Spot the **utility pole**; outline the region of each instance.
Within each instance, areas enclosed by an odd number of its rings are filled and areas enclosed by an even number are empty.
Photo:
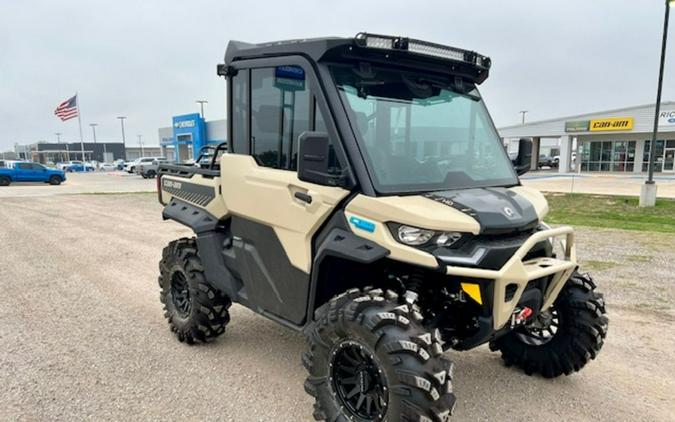
[[[525,124],[525,117],[528,112],[528,110],[523,110],[519,112],[521,115],[522,117],[521,121],[522,119],[522,124]]]
[[[124,121],[127,117],[123,116],[118,116],[117,119],[119,119],[121,123],[121,125],[123,146],[124,153],[123,151],[124,160],[126,161],[127,157],[126,148],[125,134]]]
[[[660,64],[657,88],[657,93],[652,138],[650,143],[649,166],[648,179],[642,187],[641,192],[639,205],[642,207],[651,207],[656,205],[657,187],[654,178],[654,166],[656,158],[656,143],[658,135],[658,125],[660,109],[664,68],[667,43],[667,39],[669,20],[670,8],[675,6],[675,0],[665,0],[665,12],[663,29]]]
[[[197,100],[196,103],[200,104],[201,112],[201,116],[203,120],[205,118],[204,111],[204,104],[206,104],[209,102],[206,100]]]
[[[142,140],[142,136],[141,134],[137,134],[141,151],[141,157],[144,157],[144,150]]]

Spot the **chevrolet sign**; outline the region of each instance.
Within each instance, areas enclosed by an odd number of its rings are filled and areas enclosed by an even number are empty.
[[[186,120],[182,121],[179,121],[174,123],[174,128],[191,128],[195,126],[195,121],[193,120]]]

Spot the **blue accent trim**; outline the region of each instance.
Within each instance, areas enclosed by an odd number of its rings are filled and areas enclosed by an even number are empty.
[[[374,232],[376,227],[375,223],[352,216],[351,218],[350,216],[349,222],[357,228],[368,232],[373,233]]]

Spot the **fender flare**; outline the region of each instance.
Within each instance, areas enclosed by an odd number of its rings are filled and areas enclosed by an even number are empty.
[[[216,217],[209,213],[205,210],[173,197],[170,201],[164,208],[162,215],[163,220],[172,220],[191,228],[197,234],[210,231],[214,231],[219,221]]]

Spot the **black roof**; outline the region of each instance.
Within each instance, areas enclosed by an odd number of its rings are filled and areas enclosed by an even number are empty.
[[[354,45],[354,38],[325,37],[323,38],[299,39],[260,43],[256,44],[239,41],[230,41],[227,48],[225,56],[225,63],[229,64],[233,61],[238,60],[256,58],[268,56],[290,55],[297,54],[304,55],[315,61],[319,61],[326,51],[339,46]]]
[[[422,68],[431,71],[462,76],[477,83],[483,82],[489,75],[490,59],[475,52],[407,38],[362,33],[350,38],[340,37],[331,37],[289,40],[260,43],[256,44],[239,41],[230,41],[225,54],[225,66],[231,66],[235,61],[276,56],[301,55],[314,62],[318,62],[322,60],[347,61],[351,60],[358,61],[368,60],[385,65],[392,65],[416,68]],[[408,51],[408,43],[415,43],[419,46],[451,50],[456,53],[464,54],[465,60],[455,59]],[[389,49],[368,47],[364,40],[366,36],[381,37],[391,39],[396,47]]]

